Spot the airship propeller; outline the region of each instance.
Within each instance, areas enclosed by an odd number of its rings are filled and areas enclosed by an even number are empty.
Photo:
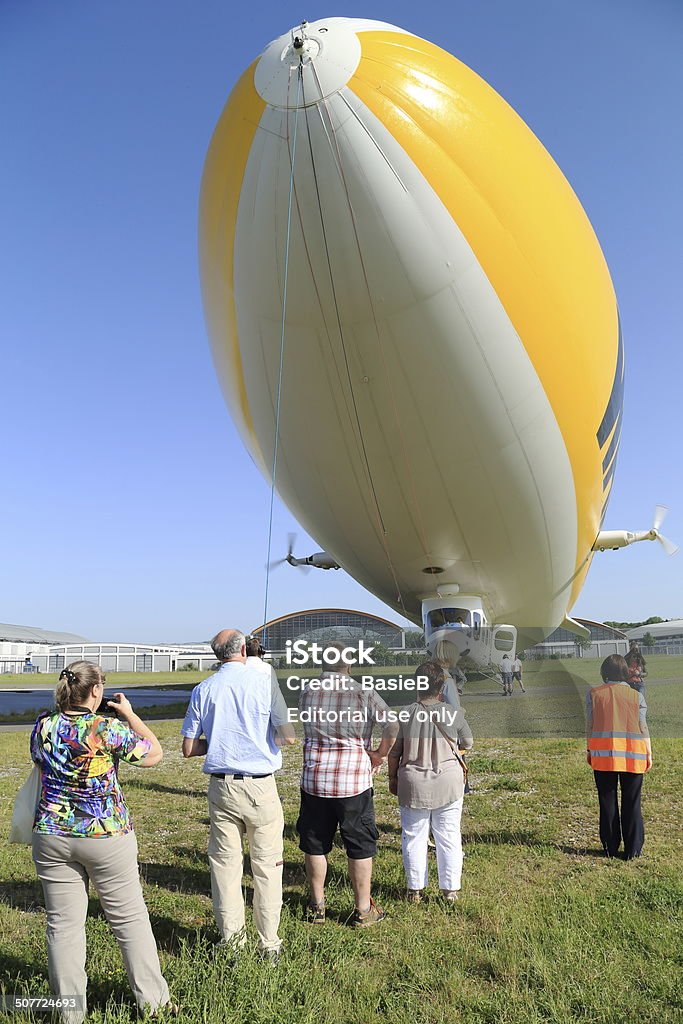
[[[674,555],[678,550],[678,545],[661,534],[660,527],[669,510],[667,506],[656,505],[653,524],[650,530],[641,532],[619,531],[600,531],[592,549],[602,551],[619,549],[641,541],[659,541],[667,555]]]
[[[298,536],[294,533],[288,533],[287,538],[287,553],[285,557],[270,562],[267,568],[271,570],[277,568],[286,563],[302,569],[307,574],[313,566],[306,559],[297,559],[294,555],[294,547]]]
[[[311,555],[301,558],[295,557],[293,552],[296,539],[296,534],[289,533],[288,536],[288,548],[286,557],[269,563],[268,568],[271,569],[275,568],[286,562],[295,567],[300,568],[307,572],[312,568],[325,569],[323,570],[335,569],[339,569],[340,566],[332,555],[325,551],[319,551],[315,552]]]
[[[651,532],[654,536],[653,538],[660,542],[666,554],[670,556],[674,554],[678,551],[679,546],[666,537],[661,534],[660,528],[669,510],[667,506],[661,505],[655,506],[655,513]]]

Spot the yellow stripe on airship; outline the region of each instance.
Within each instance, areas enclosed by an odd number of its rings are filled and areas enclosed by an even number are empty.
[[[569,454],[575,483],[578,528],[576,569],[581,568],[573,583],[569,609],[582,587],[603,510],[602,457],[596,437],[612,388],[618,356],[618,318],[616,300],[607,265],[591,225],[571,187],[549,154],[514,110],[478,75],[446,51],[418,37],[386,31],[360,32],[362,60],[348,86],[393,134],[436,192],[467,239],[508,314],[538,374],[556,416]]]
[[[205,163],[200,200],[199,223],[199,246],[202,288],[207,325],[218,376],[226,394],[226,399],[245,442],[256,458],[260,452],[249,409],[238,336],[234,288],[234,249],[238,207],[245,170],[258,125],[266,105],[254,88],[255,61],[243,74],[234,88],[224,108],[212,138]],[[266,469],[261,455],[262,471]]]

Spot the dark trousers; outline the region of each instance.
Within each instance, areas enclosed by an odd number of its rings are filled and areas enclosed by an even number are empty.
[[[594,771],[600,807],[600,838],[606,853],[610,856],[615,856],[619,849],[622,837],[624,841],[624,856],[628,859],[640,855],[644,841],[644,825],[641,810],[641,796],[643,775],[629,772]],[[618,792],[619,786],[621,790],[621,811],[619,807]]]

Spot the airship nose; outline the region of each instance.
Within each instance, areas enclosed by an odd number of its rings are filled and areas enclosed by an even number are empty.
[[[309,24],[305,22],[279,37],[266,47],[256,66],[254,77],[255,88],[264,101],[274,107],[291,109],[312,105],[332,95],[343,88],[356,71],[361,57],[361,46],[357,34],[337,19],[323,19]]]

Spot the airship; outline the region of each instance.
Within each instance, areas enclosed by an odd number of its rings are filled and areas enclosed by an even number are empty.
[[[570,616],[596,550],[660,537],[659,522],[645,533],[600,533],[617,463],[622,417],[624,352],[617,301],[606,262],[588,217],[558,166],[519,115],[476,72],[436,45],[394,26],[370,20],[331,18],[298,25],[270,43],[239,78],[218,121],[206,158],[201,190],[199,240],[203,303],[216,369],[233,419],[252,458],[306,531],[323,547],[310,564],[343,569],[394,610],[423,627],[431,646],[447,637],[481,665],[499,665],[503,654],[539,641],[559,625],[586,634]]]

